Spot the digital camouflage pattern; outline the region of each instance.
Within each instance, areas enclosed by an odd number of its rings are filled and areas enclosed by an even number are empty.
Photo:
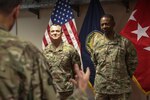
[[[88,49],[93,61],[96,68],[96,74],[95,81],[95,85],[94,85],[96,93],[111,94],[118,94],[127,93],[131,92],[131,78],[136,67],[137,63],[137,58],[135,49],[131,42],[124,38],[116,34],[114,35],[114,39],[110,40],[107,39],[103,33],[103,35],[97,32],[93,32],[91,36],[93,37],[89,37],[87,38],[91,40],[87,40],[87,49]],[[90,41],[93,41],[92,45],[89,45]]]
[[[47,59],[50,65],[49,70],[52,76],[54,83],[55,86],[57,91],[60,92],[66,92],[73,91],[74,87],[72,83],[70,81],[69,82],[70,78],[74,78],[74,67],[73,69],[74,64],[79,64],[80,67],[81,63],[80,65],[80,59],[79,55],[77,51],[72,45],[62,42],[61,43],[59,46],[59,47],[56,48],[52,45],[54,44],[50,44],[44,49],[43,53]]]
[[[47,74],[46,70],[49,65],[46,61],[44,57],[34,46],[30,44],[25,42],[21,42],[18,38],[12,36],[6,31],[0,30],[0,55],[1,53],[0,60],[0,98],[3,100],[7,100],[11,98],[11,100],[37,100],[54,100],[56,99],[55,94],[52,83],[49,83],[52,82],[51,77]],[[48,84],[48,79],[50,80]]]
[[[48,73],[47,69],[49,65],[45,58],[39,50],[30,43],[20,41],[19,39],[15,37],[10,35],[7,31],[0,29],[0,100],[56,100],[56,94],[53,87],[51,75]],[[87,100],[86,95],[82,92],[78,90],[67,100]]]
[[[108,94],[110,95],[106,94],[96,94],[95,98],[97,98],[95,100],[129,100],[130,94],[131,93],[123,93],[121,94]],[[110,98],[111,98],[112,99],[110,99]]]

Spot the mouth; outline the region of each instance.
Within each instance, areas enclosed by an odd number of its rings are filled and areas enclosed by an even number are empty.
[[[54,34],[50,36],[54,37],[57,37],[59,35],[56,34]]]
[[[106,30],[102,30],[103,33],[106,33],[108,31]]]
[[[54,34],[50,36],[54,39],[60,38],[59,37],[59,35],[55,34]]]

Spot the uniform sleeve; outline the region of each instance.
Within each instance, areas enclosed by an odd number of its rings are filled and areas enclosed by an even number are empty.
[[[91,57],[92,62],[93,61],[95,67],[97,65],[97,61],[96,58],[94,50],[95,51],[97,47],[97,46],[99,43],[99,41],[102,36],[103,35],[99,32],[93,32],[89,34],[86,40],[86,48],[90,55]]]
[[[21,99],[21,96],[22,98],[25,94],[25,90],[24,92],[23,89],[25,81],[25,77],[23,68],[20,66],[19,65],[7,51],[6,48],[4,51],[3,48],[0,48],[0,100],[11,100],[9,99],[14,100]]]
[[[78,64],[80,68],[81,64],[81,60],[79,54],[75,48],[73,47],[72,46],[72,50],[71,53],[72,51],[71,55],[72,63],[74,66],[74,64]],[[73,67],[73,66],[72,66],[72,67]]]
[[[94,31],[90,33],[89,34],[86,39],[86,47],[87,51],[91,54],[99,41],[102,36],[102,33]]]
[[[22,63],[25,63],[25,65],[24,65],[27,77],[28,87],[29,87],[28,91],[28,96],[29,98],[33,98],[35,100],[56,100],[56,95],[53,84],[51,74],[46,70],[49,68],[49,64],[46,59],[41,52],[32,45],[27,45],[25,48],[23,53],[22,54],[21,59]]]
[[[47,47],[48,49],[48,45],[43,51],[42,49],[43,56],[44,54],[45,58],[48,52]]]
[[[88,100],[86,93],[78,89],[76,89],[70,97],[69,96],[67,100]]]
[[[136,50],[134,46],[130,41],[126,41],[126,53],[127,51],[126,55],[126,59],[125,57],[127,66],[128,73],[130,76],[131,78],[136,68],[138,62]]]
[[[95,52],[92,52],[91,55],[91,60],[92,60],[95,67],[96,67],[98,63],[97,62],[96,56]],[[94,49],[93,48],[93,50],[94,50]]]

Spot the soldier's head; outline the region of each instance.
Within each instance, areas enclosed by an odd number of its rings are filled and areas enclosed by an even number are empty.
[[[52,41],[61,41],[62,40],[61,36],[62,38],[62,27],[58,24],[54,24],[50,26],[50,29],[49,34]]]
[[[113,32],[114,30],[113,29],[115,25],[114,17],[113,16],[109,14],[106,14],[102,16],[100,20],[100,27],[103,33],[105,34],[109,34]]]
[[[0,0],[0,23],[1,27],[6,28],[4,29],[10,30],[14,24],[15,21],[18,16],[21,2],[23,1],[21,0]]]

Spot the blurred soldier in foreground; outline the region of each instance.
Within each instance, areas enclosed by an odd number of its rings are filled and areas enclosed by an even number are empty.
[[[66,100],[73,92],[74,88],[73,83],[69,81],[72,77],[73,79],[75,75],[74,72],[75,72],[73,67],[76,64],[81,65],[80,62],[80,57],[76,49],[71,45],[62,41],[62,34],[63,34],[61,26],[57,24],[54,24],[50,26],[50,30],[49,35],[51,39],[51,43],[49,43],[47,47],[44,49],[43,53],[47,59],[50,65],[49,68],[48,68],[52,76],[53,82],[57,92],[58,92],[58,96],[57,97],[61,99],[59,100]]]
[[[90,35],[87,41],[87,48],[89,51],[92,57],[92,59],[96,68],[96,74],[94,87],[96,92],[96,100],[128,100],[131,92],[131,78],[136,67],[137,63],[137,58],[135,49],[131,42],[115,33],[114,29],[115,23],[114,19],[112,15],[107,14],[103,16],[102,16],[100,20],[100,26],[103,33],[95,32],[93,32],[91,36]],[[90,44],[90,40],[91,42],[93,44]]]
[[[53,87],[52,79],[51,75],[47,69],[48,67],[49,69],[49,64],[46,60],[45,58],[39,50],[34,46],[30,43],[25,42],[18,39],[17,37],[11,36],[9,32],[13,26],[18,16],[20,7],[21,0],[0,0],[0,100],[56,100],[56,94]],[[77,64],[71,67],[75,67],[76,76],[76,80],[71,79],[71,81],[79,88],[73,93],[74,94],[67,99],[70,100],[87,100],[86,96],[85,91],[86,90],[90,72],[89,73],[89,68],[85,74],[81,71],[80,70]]]

